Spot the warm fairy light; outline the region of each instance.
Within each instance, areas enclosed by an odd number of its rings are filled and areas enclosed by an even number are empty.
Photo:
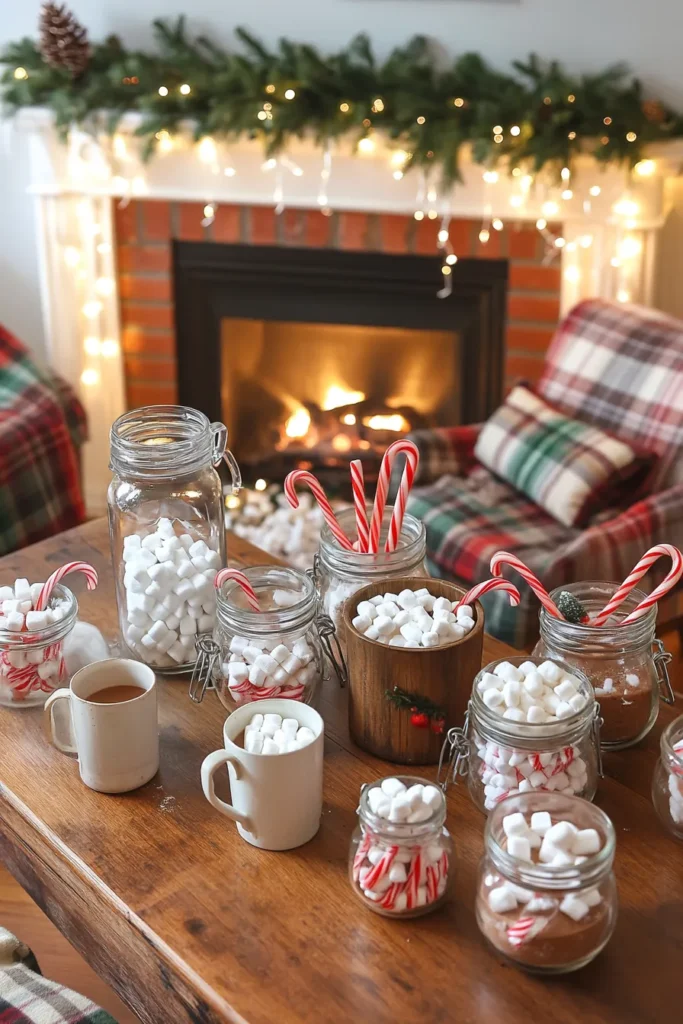
[[[276,87],[274,84],[270,83],[266,85],[265,89],[266,93],[271,94],[272,94],[276,91]]]
[[[612,123],[612,118],[609,116],[607,116],[603,118],[603,124],[607,126],[611,125]]]
[[[380,113],[384,111],[384,101],[380,98],[376,98],[373,103],[371,108],[373,113]]]
[[[515,125],[513,125],[510,129],[510,134],[515,137],[520,135],[521,130],[519,126]]]
[[[618,256],[623,260],[633,259],[642,253],[642,244],[638,238],[632,236],[628,236],[622,240],[618,248]]]
[[[624,289],[618,289],[616,297],[618,302],[625,303],[630,302],[630,294],[628,290]]]
[[[375,430],[383,430],[397,432],[409,430],[410,426],[405,418],[401,414],[395,413],[393,414],[379,414],[363,418],[363,425]],[[450,272],[450,269],[446,268]]]
[[[438,233],[437,237],[439,242],[444,243],[448,241],[449,237],[449,231],[446,229],[441,229]]]
[[[570,168],[565,166],[561,170],[561,177],[563,181],[569,181],[571,174]]]
[[[100,354],[100,343],[98,337],[90,336],[85,338],[83,347],[85,352],[89,355],[96,356]]]
[[[204,136],[199,142],[197,148],[198,156],[201,162],[208,164],[214,164],[217,160],[217,148],[215,140],[210,136]]]
[[[158,90],[158,92],[159,96],[164,97],[168,96],[169,92],[168,88],[165,86],[160,86]]]
[[[296,95],[295,89],[290,88],[285,90],[284,97],[288,100],[293,100]]]
[[[186,83],[180,85],[179,90],[181,94],[185,96],[191,94],[191,86]]]
[[[490,238],[490,233],[488,229],[481,229],[479,233],[479,241],[483,244],[487,244]]]
[[[229,166],[224,168],[223,172],[226,177],[232,177],[236,175],[236,171],[234,167]]]
[[[601,192],[601,187],[597,185],[589,187],[589,194],[594,197],[600,196]]]
[[[436,209],[430,209],[427,213],[428,219],[432,220],[436,220],[438,216],[438,213]]]
[[[613,256],[610,260],[610,265],[614,268],[618,268],[621,266],[621,262],[618,256]]]
[[[536,227],[539,231],[543,231],[547,226],[547,222],[545,218],[539,218],[536,222]]]
[[[576,98],[574,94],[569,94],[567,97],[567,101],[570,103],[574,103]]]
[[[269,171],[273,169],[277,166],[277,160],[274,158],[268,158],[261,166],[261,170],[265,172]]]
[[[347,413],[342,416],[341,419],[342,424],[349,426],[352,426],[356,424],[356,418],[355,414],[351,413]]]
[[[126,140],[122,135],[117,133],[113,136],[112,143],[113,154],[118,159],[125,159],[127,156],[127,151]]]
[[[656,162],[651,159],[644,159],[637,163],[634,168],[634,172],[641,177],[649,177],[655,174],[657,167]]]
[[[158,147],[161,152],[164,153],[170,152],[174,147],[173,139],[167,130],[158,131],[155,136],[158,142]]]
[[[545,105],[549,105],[553,102],[552,101],[551,97],[547,96],[546,95],[543,99],[544,106]]]
[[[579,245],[585,249],[590,248],[593,243],[593,236],[589,234],[584,234],[579,239]]]
[[[503,221],[499,218],[494,218],[492,221],[492,227],[497,231],[502,231],[504,226]]]
[[[257,113],[257,118],[262,121],[266,120],[268,116],[266,112],[262,110]]]
[[[625,137],[627,142],[632,143],[636,141],[637,139],[637,135],[635,132],[631,131],[627,133]]]
[[[95,289],[100,296],[105,297],[109,297],[114,293],[115,287],[115,283],[113,279],[109,277],[99,277],[95,283]]]
[[[546,218],[551,218],[555,216],[559,212],[559,207],[557,203],[553,201],[547,201],[542,204],[542,212]]]
[[[96,300],[87,301],[82,308],[82,312],[85,317],[89,319],[94,319],[101,313],[103,308],[102,303]]]
[[[448,276],[452,273],[450,266],[444,264],[441,269],[442,274],[446,276]]]
[[[554,242],[555,247],[559,248],[563,248],[565,246],[566,242],[565,238],[559,235]]]
[[[100,242],[96,247],[97,254],[104,255],[111,253],[112,249],[111,244],[107,242]]]
[[[74,246],[66,246],[64,250],[64,258],[66,265],[72,268],[77,266],[81,258],[80,250]]]
[[[570,141],[572,141],[576,139],[577,135],[578,134],[574,131],[570,131],[567,136]]]
[[[563,275],[565,279],[569,282],[574,283],[578,283],[581,276],[579,268],[573,265],[566,268]]]
[[[524,201],[523,197],[518,195],[514,195],[510,197],[509,202],[512,207],[517,208],[521,207]]]
[[[390,161],[391,166],[401,168],[405,165],[409,158],[409,153],[403,150],[396,150],[391,154]]]
[[[414,214],[414,219],[417,221],[422,221],[424,218],[424,212],[419,210],[417,210]]]
[[[358,150],[364,153],[368,154],[374,152],[376,147],[375,143],[373,139],[369,137],[365,137],[360,139],[358,143]]]
[[[464,106],[464,99],[460,97],[456,97],[453,101],[455,107],[456,107],[460,108]]]
[[[370,119],[369,118],[365,118],[362,122],[363,127],[369,128],[370,127],[372,123]]]
[[[119,346],[117,341],[113,339],[106,339],[101,342],[100,349],[102,356],[106,358],[112,358],[119,354]]]
[[[342,102],[339,107],[339,110],[343,113],[348,113],[350,109],[350,104],[347,102]]]
[[[522,173],[521,169],[518,167],[514,167],[511,172],[512,176],[516,178],[516,177],[520,177]]]
[[[267,487],[267,483],[265,479],[260,478],[255,481],[254,487],[256,491],[265,491]]]
[[[498,181],[499,175],[495,170],[488,170],[483,173],[483,180],[488,184],[494,184]]]
[[[98,384],[100,377],[98,371],[92,368],[87,368],[82,373],[80,379],[83,384],[87,386],[92,386]]]
[[[326,391],[323,399],[321,403],[321,410],[328,411],[348,405],[356,404],[363,401],[367,395],[361,391],[350,390],[337,385],[331,385]]]
[[[503,135],[501,134],[497,134],[495,135],[494,136],[494,143],[499,144],[503,142]]]
[[[24,67],[18,66],[20,67],[15,68],[13,75],[16,80],[26,80],[29,76],[27,71]]]
[[[343,433],[339,433],[332,438],[331,445],[334,450],[341,453],[349,452],[352,447],[352,439]]]
[[[226,508],[231,509],[236,509],[240,507],[241,502],[240,498],[236,495],[228,495],[225,500],[225,504]]]
[[[563,200],[568,201],[573,198],[573,191],[570,189],[566,189],[562,191],[561,196]]]
[[[215,216],[215,208],[213,204],[209,203],[204,206],[203,211],[204,218],[208,220],[212,220]]]
[[[291,438],[301,438],[305,436],[310,428],[311,420],[310,414],[304,407],[300,407],[286,420],[285,427],[285,435]]]
[[[421,115],[416,118],[417,125],[424,125],[427,119],[423,116]]]
[[[493,127],[492,131],[494,135],[500,134],[504,131],[501,125],[497,125]]]
[[[458,259],[457,255],[453,253],[446,256],[446,262],[449,266],[453,266],[457,263]]]
[[[403,171],[399,170],[395,170],[393,173],[393,178],[397,181],[401,180],[402,179],[404,175]]]
[[[630,218],[637,216],[640,210],[640,206],[637,202],[626,197],[625,197],[616,202],[612,207],[612,211],[619,216]]]
[[[523,176],[520,182],[520,188],[525,192],[529,191],[533,183],[533,177],[527,174]]]

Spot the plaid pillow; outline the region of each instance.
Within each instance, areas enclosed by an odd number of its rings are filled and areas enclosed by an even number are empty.
[[[568,527],[584,525],[591,516],[616,500],[625,481],[629,481],[629,501],[634,499],[635,476],[640,484],[653,463],[653,456],[641,456],[626,444],[595,427],[570,418],[551,407],[525,387],[519,386],[513,389],[504,403],[483,426],[474,453],[481,463],[535,502],[558,521]]]

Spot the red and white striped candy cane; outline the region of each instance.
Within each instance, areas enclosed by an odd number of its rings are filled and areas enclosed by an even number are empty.
[[[419,461],[419,452],[416,445],[411,441],[404,439],[392,443],[385,452],[380,468],[370,525],[370,552],[377,553],[379,549],[379,541],[394,460],[400,454],[406,454],[406,461],[395,503],[385,546],[385,552],[394,551],[399,541],[408,495],[411,489]]]
[[[53,572],[43,585],[36,603],[36,610],[40,611],[45,610],[54,589],[62,580],[66,576],[74,572],[82,572],[85,576],[88,590],[94,590],[98,583],[98,576],[96,570],[88,563],[80,561],[75,561],[67,563]]]
[[[251,610],[258,612],[261,611],[257,596],[250,582],[245,573],[237,569],[225,568],[218,571],[214,583],[216,589],[219,591],[227,580],[234,580],[244,593]]]
[[[530,587],[548,613],[557,618],[564,618],[540,581],[518,557],[505,551],[499,551],[491,558],[490,569],[494,576],[502,577],[502,566],[506,564],[517,570]]]
[[[345,534],[336,518],[333,510],[322,486],[315,476],[308,471],[300,470],[295,470],[286,477],[284,485],[285,494],[290,505],[296,509],[299,505],[299,500],[295,489],[296,485],[300,483],[308,485],[322,511],[325,520],[331,532],[341,547],[347,550],[353,550],[353,544]]]
[[[368,553],[369,537],[369,527],[367,515],[363,468],[361,460],[352,460],[350,464],[351,480],[358,538],[358,550],[362,553]]]
[[[408,907],[410,910],[417,905],[417,898],[420,879],[422,868],[422,857],[419,849],[415,854],[408,876],[406,884],[406,888]]]
[[[392,910],[395,908],[396,898],[404,887],[399,883],[392,883],[378,902],[378,905],[384,909]]]
[[[521,596],[517,588],[507,580],[497,577],[485,581],[472,587],[457,604],[456,609],[462,605],[474,604],[480,597],[492,591],[501,590],[509,595],[511,606],[515,607],[519,605]]]
[[[642,616],[677,584],[683,574],[683,556],[678,548],[668,544],[660,544],[654,546],[645,553],[603,609],[587,623],[592,627],[601,626],[629,595],[636,585],[660,557],[669,556],[672,561],[672,568],[664,579],[619,625],[624,625],[634,621]]]
[[[518,919],[515,923],[508,926],[507,931],[508,940],[512,946],[519,946],[528,938],[538,919],[530,915]]]
[[[398,846],[391,846],[385,852],[381,859],[370,870],[364,880],[364,888],[372,890],[375,884],[383,878],[389,870],[398,852]]]
[[[353,866],[353,878],[355,882],[359,881],[360,870],[365,859],[366,855],[370,848],[372,843],[370,833],[365,833],[359,845],[354,857]]]

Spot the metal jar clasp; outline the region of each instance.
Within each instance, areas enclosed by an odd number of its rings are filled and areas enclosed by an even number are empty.
[[[672,654],[666,650],[663,642],[659,639],[655,639],[652,644],[656,649],[653,659],[657,674],[657,680],[659,687],[659,693],[661,698],[665,703],[670,705],[674,703],[675,698],[668,671],[667,666],[672,660]]]
[[[348,680],[347,666],[334,623],[328,615],[320,613],[317,617],[316,622],[319,636],[327,654],[337,674],[341,687],[345,686]]]
[[[454,727],[448,730],[441,750],[437,772],[437,783],[445,793],[450,783],[456,784],[459,776],[465,777],[468,772],[469,750],[469,742],[468,737],[470,712],[468,707],[463,727]]]
[[[190,682],[189,695],[192,701],[196,703],[202,703],[207,687],[211,681],[215,664],[220,654],[220,646],[215,642],[210,634],[199,636],[196,642],[197,657]]]

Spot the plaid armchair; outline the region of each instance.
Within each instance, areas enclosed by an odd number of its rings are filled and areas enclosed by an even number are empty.
[[[600,300],[588,300],[576,306],[559,326],[548,353],[538,394],[565,414],[607,431],[639,450],[659,456],[648,485],[649,495],[631,506],[603,511],[583,529],[564,527],[536,505],[476,462],[473,454],[480,426],[415,431],[411,436],[421,452],[419,476],[407,507],[426,524],[428,560],[432,574],[472,585],[488,577],[490,557],[500,548],[516,553],[536,573],[548,589],[583,579],[622,580],[649,546],[665,541],[683,548],[683,323],[646,308],[617,306]],[[506,595],[494,593],[484,597],[489,633],[520,648],[532,644],[538,631],[538,603],[526,586],[521,586],[522,604],[511,610]],[[671,621],[683,614],[683,591],[679,588],[660,604],[659,622]],[[643,589],[652,589],[670,568],[663,558],[642,582]]]

